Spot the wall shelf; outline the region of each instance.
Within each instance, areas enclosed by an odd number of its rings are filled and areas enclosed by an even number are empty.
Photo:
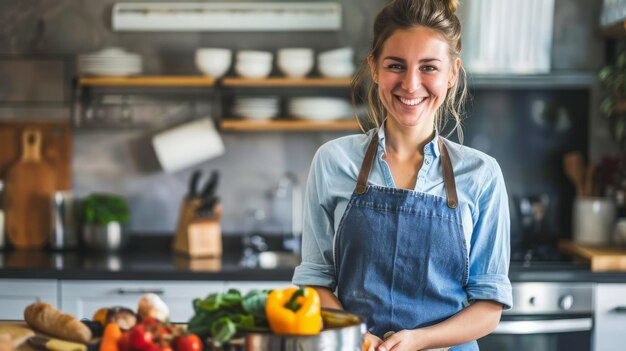
[[[210,87],[215,86],[216,81],[214,78],[206,76],[141,76],[119,77],[93,76],[95,77],[79,77],[78,84],[82,86],[137,87],[180,87],[184,86],[193,87]]]
[[[350,87],[350,78],[294,78],[272,77],[260,79],[255,79],[232,77],[229,77],[222,79],[221,84],[225,87],[257,87],[261,88],[266,87],[346,87],[346,88]]]
[[[319,121],[292,119],[282,118],[283,119],[261,120],[229,119],[223,119],[221,122],[221,128],[223,131],[244,132],[275,131],[336,131],[359,130],[358,124],[354,119],[344,120]]]
[[[577,88],[588,88],[593,86],[598,83],[596,72],[555,72],[547,74],[523,75],[504,75],[500,74],[496,75],[472,74],[470,71],[468,74],[468,84],[469,88],[493,88],[516,89],[541,88],[541,89],[560,88],[568,89]]]
[[[622,38],[626,36],[626,20],[624,20],[611,25],[606,27],[602,27],[601,30],[602,34],[607,37],[618,38]]]

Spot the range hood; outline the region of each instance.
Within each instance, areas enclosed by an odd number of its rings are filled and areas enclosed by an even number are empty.
[[[112,12],[112,26],[114,31],[294,31],[316,31],[339,30],[341,26],[341,4],[332,2],[320,2],[242,3],[115,3]]]

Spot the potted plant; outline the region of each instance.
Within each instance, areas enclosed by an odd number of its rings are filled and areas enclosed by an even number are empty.
[[[610,125],[615,139],[622,150],[626,149],[626,52],[624,46],[617,56],[614,64],[603,67],[598,75],[599,79],[608,90],[608,95],[602,100],[600,108],[603,115],[609,118]]]
[[[125,198],[117,195],[97,193],[93,193],[84,199],[82,207],[82,226],[83,242],[85,246],[91,249],[101,251],[116,251],[123,248],[127,244],[128,240],[125,226],[130,221],[130,212]]]

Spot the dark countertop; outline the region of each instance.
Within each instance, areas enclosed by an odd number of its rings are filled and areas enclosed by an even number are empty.
[[[246,281],[290,281],[295,267],[294,264],[279,265],[274,268],[246,267],[239,264],[242,250],[239,237],[224,237],[224,252],[221,258],[193,259],[171,253],[171,237],[153,237],[141,236],[133,240],[126,251],[111,254],[90,252],[85,250],[52,251],[48,250],[28,251],[0,251],[0,279],[51,279],[74,280],[180,280],[191,281],[195,280]],[[583,282],[626,283],[626,272],[615,272],[597,273],[591,272],[587,262],[566,262],[536,263],[528,265],[516,262],[511,263],[509,276],[512,282]]]

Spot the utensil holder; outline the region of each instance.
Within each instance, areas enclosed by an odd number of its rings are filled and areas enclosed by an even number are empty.
[[[578,244],[598,246],[607,245],[611,243],[611,238],[614,227],[616,216],[616,210],[614,202],[610,198],[596,197],[578,197],[574,200],[573,219],[573,240]]]
[[[196,212],[201,203],[200,199],[184,199],[181,205],[176,234],[174,239],[173,250],[177,253],[184,254],[190,257],[221,257],[222,253],[222,244],[220,220],[222,211],[221,206],[217,203],[212,210],[213,216],[205,218],[196,218]]]

